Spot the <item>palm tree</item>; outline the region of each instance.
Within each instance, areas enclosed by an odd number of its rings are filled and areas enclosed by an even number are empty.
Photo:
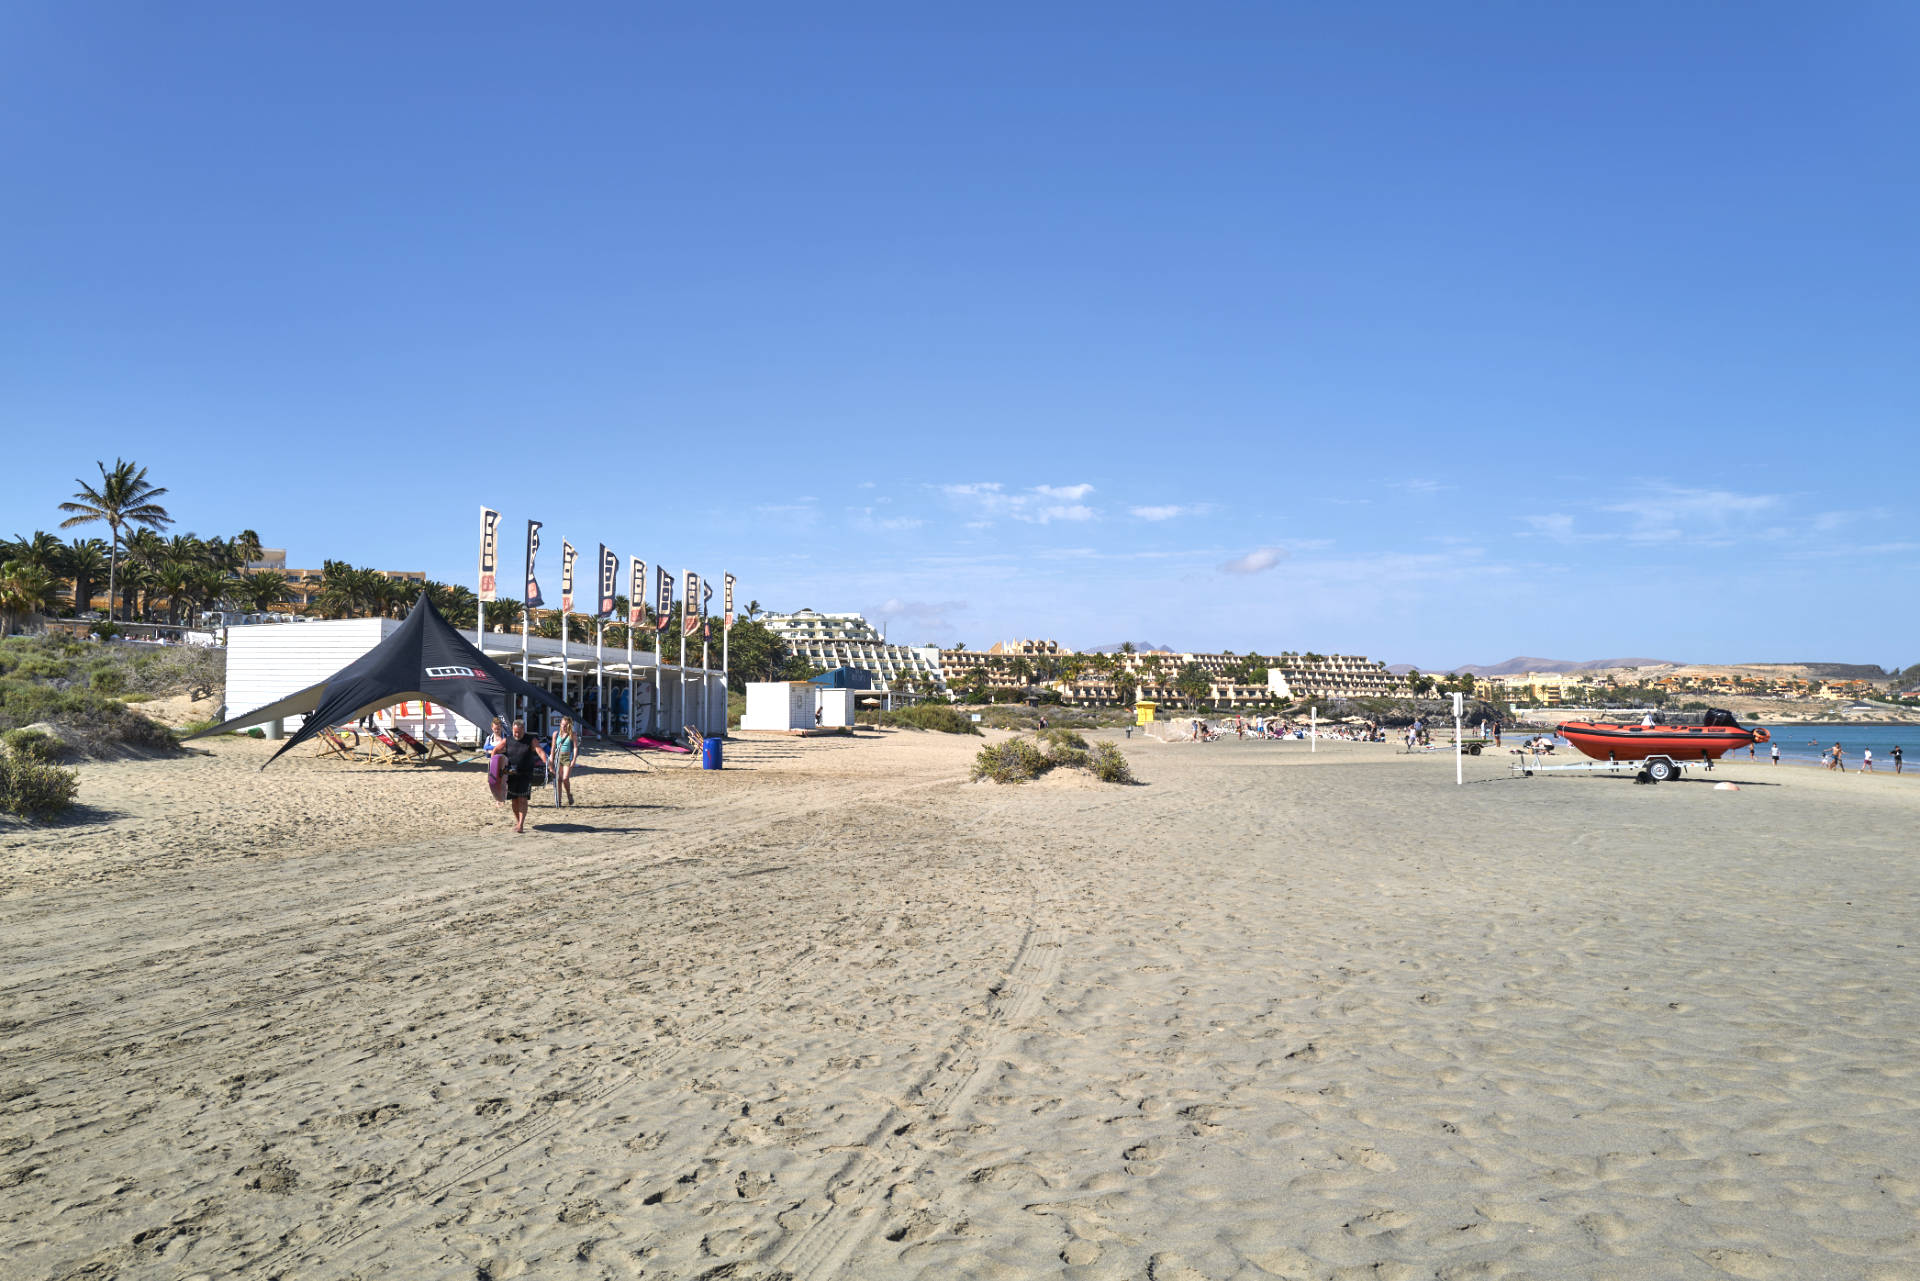
[[[756,617],[758,613],[763,612],[763,608],[760,602],[757,600],[751,600],[747,603],[745,616],[748,621],[753,621]]]
[[[59,582],[50,571],[39,565],[23,559],[13,559],[0,566],[0,635],[7,635],[33,616],[52,612],[59,598]]]
[[[228,591],[236,601],[255,613],[268,613],[274,606],[285,603],[290,597],[290,584],[286,575],[273,571],[257,571],[229,580]]]
[[[74,538],[68,546],[65,558],[67,575],[73,583],[73,608],[76,615],[90,610],[94,587],[109,570],[106,542],[96,538]]]
[[[242,568],[247,564],[264,559],[264,550],[259,535],[251,529],[245,529],[228,541],[237,554],[241,555],[241,565],[234,568]]]
[[[117,582],[118,554],[123,528],[131,526],[159,529],[172,523],[172,516],[156,501],[168,492],[165,488],[152,486],[146,479],[147,469],[117,458],[115,468],[110,472],[102,462],[96,462],[102,477],[98,488],[76,479],[79,488],[70,500],[59,505],[59,510],[72,513],[61,525],[62,529],[100,521],[107,522],[111,532],[108,591],[110,612]]]

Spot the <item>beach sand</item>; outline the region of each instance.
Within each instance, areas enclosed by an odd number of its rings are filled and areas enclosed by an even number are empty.
[[[960,1278],[1910,1278],[1920,1275],[1920,996],[1911,918],[1920,791],[1910,780],[1734,763],[1718,774],[1742,786],[1506,775],[1507,756],[1470,758],[1457,788],[1451,758],[1359,744],[1123,742],[1143,785],[1114,789],[1073,775],[1014,789],[964,781],[977,740],[897,731],[851,739],[731,742],[727,769],[586,770],[576,809],[536,804],[529,835],[513,837],[475,770],[376,770],[297,757],[258,774],[270,744],[221,739],[213,757],[84,766],[85,823],[0,831],[0,1271],[10,1278]]]

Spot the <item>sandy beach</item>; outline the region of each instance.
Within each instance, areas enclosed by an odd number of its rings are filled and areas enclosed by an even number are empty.
[[[84,766],[81,820],[48,829],[0,828],[0,1273],[17,1278],[1153,1278],[1910,1278],[1920,1274],[1920,993],[1911,925],[1920,788],[1912,780],[1729,763],[1738,791],[1600,778],[1510,778],[1505,756],[1470,758],[1458,788],[1451,755],[1407,756],[1381,744],[1123,742],[1140,787],[1055,776],[1019,789],[965,781],[977,739],[892,731],[852,739],[736,741],[718,774],[662,763],[583,770],[577,808],[534,807],[531,833],[515,838],[474,770],[355,768],[300,755],[259,774],[270,744],[221,739],[213,757]]]

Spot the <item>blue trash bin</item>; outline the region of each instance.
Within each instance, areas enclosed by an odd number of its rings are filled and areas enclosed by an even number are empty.
[[[703,741],[701,766],[703,770],[718,770],[722,768],[722,740],[716,737],[706,737]]]

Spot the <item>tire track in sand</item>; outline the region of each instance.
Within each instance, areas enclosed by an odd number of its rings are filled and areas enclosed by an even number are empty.
[[[1001,1049],[1033,1018],[1059,975],[1066,932],[1055,915],[1059,884],[1044,872],[1021,942],[1004,978],[989,993],[988,1014],[958,1031],[940,1060],[909,1092],[909,1102],[887,1110],[860,1146],[820,1190],[827,1208],[793,1238],[772,1248],[762,1261],[797,1281],[827,1281],[843,1268],[882,1219],[878,1204],[888,1186],[920,1165],[920,1149],[913,1133],[962,1118],[976,1095],[1002,1063]]]

